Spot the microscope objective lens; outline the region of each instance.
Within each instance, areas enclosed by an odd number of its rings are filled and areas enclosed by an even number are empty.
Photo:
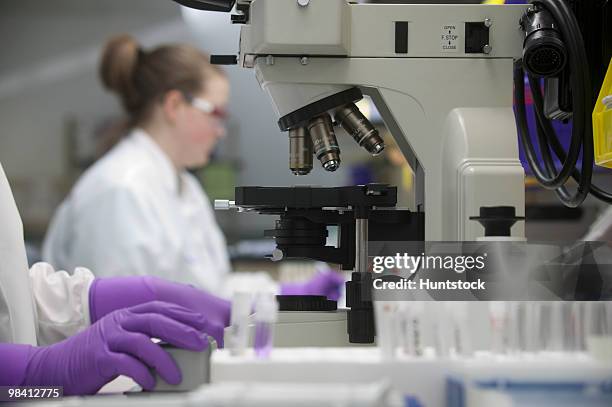
[[[337,170],[340,165],[340,151],[334,131],[331,116],[327,112],[312,119],[308,125],[308,130],[310,134],[315,154],[321,163],[324,169],[331,172]]]
[[[303,127],[293,129],[289,130],[289,165],[290,169],[294,175],[307,175],[312,170],[313,162],[313,148],[311,139],[307,129]]]
[[[378,131],[371,123],[361,112],[355,104],[351,103],[340,107],[335,112],[335,118],[337,123],[342,126],[345,130],[358,144],[364,148],[371,154],[375,156],[381,153],[385,147],[383,139],[380,136]]]

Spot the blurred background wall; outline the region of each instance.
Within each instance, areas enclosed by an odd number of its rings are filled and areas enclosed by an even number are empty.
[[[0,161],[10,179],[24,222],[27,236],[36,241],[42,237],[53,211],[80,172],[92,162],[104,130],[123,115],[114,96],[103,89],[96,74],[100,51],[108,36],[124,32],[132,33],[146,48],[169,42],[190,42],[211,53],[237,53],[239,27],[229,24],[229,14],[207,13],[194,32],[185,23],[179,6],[169,0],[55,0],[51,2],[34,0],[3,0],[0,5]],[[335,174],[325,174],[317,167],[310,176],[297,179],[288,170],[288,143],[286,135],[279,131],[271,105],[249,70],[226,67],[232,86],[227,137],[221,144],[211,166],[200,175],[211,198],[232,198],[234,185],[288,185],[297,184],[342,185],[348,182],[346,171],[341,170]],[[244,236],[260,236],[262,227],[271,223],[271,219],[250,215],[239,232],[234,229],[237,215],[224,213],[221,218],[231,239],[237,234]],[[197,10],[185,17],[192,19]]]

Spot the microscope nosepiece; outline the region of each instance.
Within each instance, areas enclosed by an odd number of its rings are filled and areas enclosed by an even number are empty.
[[[378,155],[384,150],[385,146],[383,139],[379,135],[378,131],[362,113],[355,104],[351,103],[342,106],[335,111],[335,119],[356,142],[374,156]]]
[[[294,175],[307,175],[312,170],[313,164],[313,148],[311,139],[307,129],[303,127],[293,129],[289,130],[289,165],[290,169]]]
[[[325,113],[311,119],[308,125],[308,130],[310,134],[315,155],[319,160],[326,171],[332,172],[338,169],[340,165],[340,149],[335,135],[331,118],[329,114]]]

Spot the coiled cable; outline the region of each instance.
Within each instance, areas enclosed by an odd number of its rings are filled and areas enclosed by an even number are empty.
[[[550,121],[544,114],[544,104],[539,78],[527,73],[530,88],[532,93],[535,113],[537,138],[543,167],[539,162],[527,123],[527,115],[525,103],[524,80],[525,74],[522,60],[516,61],[514,73],[514,88],[516,107],[518,133],[529,165],[538,181],[544,188],[554,190],[562,203],[569,207],[578,207],[589,194],[607,203],[612,203],[612,195],[593,184],[592,179],[594,159],[591,114],[593,99],[587,61],[587,57],[581,32],[573,12],[563,0],[535,0],[531,3],[537,7],[541,7],[548,11],[553,17],[567,49],[568,59],[566,68],[569,72],[569,83],[572,99],[572,134],[568,152],[563,148]],[[566,185],[570,177],[579,184],[574,192],[570,192]],[[563,164],[560,170],[556,169],[553,153]],[[582,152],[582,163],[580,172],[576,166]]]

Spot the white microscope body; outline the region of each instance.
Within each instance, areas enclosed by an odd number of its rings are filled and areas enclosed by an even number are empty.
[[[248,22],[241,27],[239,65],[254,69],[260,85],[269,95],[280,118],[326,98],[355,87],[373,100],[385,123],[415,173],[416,198],[415,207],[425,212],[425,239],[455,241],[474,240],[483,234],[482,226],[468,217],[478,215],[481,206],[513,206],[517,216],[524,216],[524,172],[518,157],[518,140],[513,111],[513,62],[521,57],[523,36],[518,23],[527,6],[354,4],[344,0],[256,0],[237,2],[244,9],[248,6]],[[466,51],[467,25],[486,27],[488,38],[476,40],[477,50]],[[512,228],[512,236],[524,236],[524,226],[520,221]]]

